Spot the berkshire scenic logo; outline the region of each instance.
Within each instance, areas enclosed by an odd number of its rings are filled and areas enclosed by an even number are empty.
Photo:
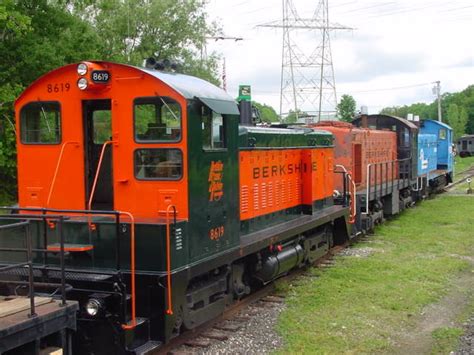
[[[223,184],[222,180],[223,176],[223,168],[224,164],[220,161],[211,161],[208,180],[209,182],[209,201],[217,201],[221,199],[223,195]]]

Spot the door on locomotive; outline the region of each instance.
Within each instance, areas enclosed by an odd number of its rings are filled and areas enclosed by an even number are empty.
[[[92,210],[114,210],[114,205],[112,155],[112,148],[111,144],[103,145],[112,140],[112,134],[111,99],[104,100],[86,100],[82,101],[84,133],[85,182],[86,192],[86,205],[90,199],[94,183],[97,175],[97,180],[91,206]],[[103,157],[99,167],[99,162],[101,155],[103,149],[104,151]]]

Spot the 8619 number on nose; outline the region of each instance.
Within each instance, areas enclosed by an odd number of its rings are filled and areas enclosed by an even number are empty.
[[[98,83],[105,83],[109,82],[110,78],[110,74],[108,71],[100,70],[96,70],[98,71],[93,71],[91,74],[91,78],[93,82]]]

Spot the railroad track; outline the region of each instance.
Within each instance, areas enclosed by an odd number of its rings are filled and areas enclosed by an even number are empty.
[[[275,284],[272,282],[258,290],[241,300],[236,302],[227,308],[223,314],[191,331],[187,331],[171,341],[158,351],[156,354],[179,354],[188,353],[180,350],[184,345],[188,348],[194,348],[196,352],[203,351],[217,342],[224,341],[228,339],[232,333],[243,327],[250,319],[250,317],[244,316],[239,316],[239,314],[250,306],[255,305],[259,302],[268,303],[284,303],[285,297],[275,293]],[[293,271],[278,279],[290,282],[302,276],[308,276],[308,269],[315,267],[325,268],[330,266],[335,262],[331,259],[341,251],[361,238],[363,236],[358,236],[343,244],[333,247],[313,264]]]
[[[471,167],[465,170],[456,173],[456,177],[461,176],[462,176],[452,183],[445,188],[445,191],[449,191],[456,186],[463,182],[468,178],[473,178],[474,176],[474,166],[471,166]]]

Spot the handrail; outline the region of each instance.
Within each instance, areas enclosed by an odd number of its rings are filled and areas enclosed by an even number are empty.
[[[374,163],[370,163],[367,165],[366,172],[366,192],[365,211],[360,213],[367,215],[369,214],[369,210],[370,190],[370,167],[375,165],[375,166],[380,164],[392,164],[392,175],[393,177],[393,173],[394,163],[397,162],[402,161],[397,159],[398,160],[387,161]],[[375,184],[377,184],[377,181],[375,181]],[[393,182],[392,180],[392,184],[393,186]]]
[[[105,151],[106,146],[110,144],[115,143],[115,141],[105,141],[103,145],[101,151],[100,157],[97,166],[96,173],[94,179],[92,188],[90,194],[88,204],[88,209],[91,210],[92,203],[95,192],[96,187],[100,171]]]
[[[65,149],[66,146],[70,144],[74,144],[79,147],[79,143],[74,141],[67,141],[62,144],[62,145],[59,157],[56,166],[51,185],[49,191],[47,200],[46,205],[46,207],[49,206],[50,201],[52,196],[53,189],[55,185],[60,165]]]
[[[135,268],[135,219],[133,215],[129,212],[122,211],[118,211],[119,214],[125,215],[129,217],[131,221],[131,233],[130,248],[131,256],[130,254],[131,259],[130,263],[131,283],[131,320],[130,324],[122,324],[122,329],[127,330],[134,329],[136,326],[136,291]]]
[[[356,206],[356,198],[357,200],[356,191],[356,185],[353,179],[352,178],[352,173],[347,170],[344,165],[337,164],[336,167],[338,167],[342,169],[347,177],[352,186],[353,190],[352,189],[353,192],[351,193],[349,188],[349,195],[351,196],[350,213],[349,223],[351,224],[355,223],[357,211]]]
[[[36,316],[34,300],[34,284],[33,261],[33,252],[54,253],[58,252],[46,249],[37,249],[33,248],[30,227],[30,219],[21,215],[17,215],[26,219],[26,221],[7,224],[7,225],[0,226],[0,229],[14,228],[24,226],[25,230],[26,248],[14,248],[0,247],[0,251],[19,252],[26,252],[27,256],[27,262],[19,264],[15,264],[0,268],[1,271],[5,271],[11,269],[22,266],[28,266],[29,274],[28,282],[30,293],[30,305],[31,311],[29,316],[32,317]],[[59,249],[60,263],[60,267],[61,281],[60,285],[61,293],[61,301],[60,306],[65,306],[66,304],[65,264],[64,257],[64,236],[62,229],[63,217],[59,217],[57,230],[59,235],[60,251]],[[48,215],[41,215],[45,224],[48,219]],[[12,218],[17,216],[8,216]]]
[[[135,218],[130,212],[122,211],[105,211],[83,210],[64,210],[48,208],[20,207],[6,207],[0,206],[0,210],[5,209],[10,209],[16,211],[42,212],[44,214],[26,214],[0,215],[0,219],[6,218],[21,219],[40,219],[44,220],[51,219],[58,221],[58,231],[60,242],[60,253],[64,255],[64,237],[61,227],[64,219],[64,215],[54,214],[46,214],[46,212],[61,213],[74,213],[88,216],[92,215],[99,216],[116,216],[125,215],[129,217],[131,221],[131,239],[130,243],[131,257],[130,263],[131,285],[131,322],[128,324],[123,324],[122,328],[126,330],[135,328],[137,323],[136,318],[136,279],[135,275],[136,271],[135,234]],[[65,272],[64,257],[60,257],[61,277],[62,305],[65,305],[65,293],[66,289],[65,280]],[[0,226],[0,229],[5,229],[8,227],[18,227],[23,225],[28,222],[11,223],[5,226]],[[25,250],[18,248],[4,248],[0,247],[1,250],[20,252]],[[47,253],[58,252],[45,249],[30,249],[34,252],[43,252]],[[118,217],[118,223],[120,222]]]
[[[171,204],[167,206],[166,215],[166,234],[167,238],[166,242],[167,260],[167,293],[168,303],[167,307],[166,314],[171,315],[173,314],[172,299],[171,271],[171,256],[170,237],[171,239],[169,216],[170,208],[174,209],[174,224],[176,224],[176,207]]]

